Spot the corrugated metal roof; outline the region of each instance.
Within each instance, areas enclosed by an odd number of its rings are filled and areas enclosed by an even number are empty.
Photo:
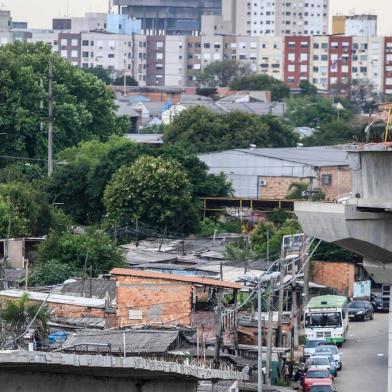
[[[70,295],[74,296],[83,297],[90,294],[90,286],[91,288],[93,298],[99,298],[103,299],[109,294],[110,298],[115,299],[115,281],[107,279],[92,279],[90,282],[90,279],[82,280],[84,279],[79,279],[74,282],[66,283],[59,289],[59,293],[65,295]]]
[[[56,294],[52,293],[48,298],[48,293],[28,291],[18,290],[4,290],[0,292],[0,297],[2,296],[12,298],[20,298],[24,294],[28,295],[29,299],[37,301],[43,301],[45,300],[49,303],[70,304],[70,305],[91,307],[96,308],[105,308],[105,300],[64,295]]]
[[[152,354],[165,353],[170,350],[179,337],[179,331],[139,330],[106,330],[100,331],[82,330],[71,336],[63,343],[61,349],[74,351],[75,344],[77,346],[76,350],[80,352],[89,352],[102,351],[102,345],[111,345],[110,352],[124,352],[124,334],[125,336],[125,343],[126,353],[136,353],[134,354],[148,353]]]
[[[77,328],[97,328],[101,329],[105,328],[105,318],[101,317],[52,317],[49,323],[51,324]]]
[[[315,167],[338,166],[347,166],[349,165],[347,152],[344,149],[330,146],[319,146],[317,147],[303,147],[299,148],[295,147],[287,148],[264,148],[242,149],[232,150],[247,154],[294,162]]]
[[[122,268],[114,268],[109,272],[113,275],[120,275],[140,277],[147,278],[160,279],[176,281],[187,282],[194,284],[234,289],[240,289],[241,285],[236,283],[205,278],[194,276],[187,276],[172,274],[167,274],[155,272],[146,271],[142,270],[137,270]]]
[[[161,134],[126,134],[125,137],[130,140],[136,143],[141,144],[163,144],[163,135]]]

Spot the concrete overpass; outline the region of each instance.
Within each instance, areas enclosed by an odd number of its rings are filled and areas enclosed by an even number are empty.
[[[56,390],[56,392],[82,392],[86,391],[103,392],[109,391],[124,392],[196,392],[198,380],[210,380],[214,382],[218,380],[242,380],[245,376],[237,372],[208,369],[168,362],[135,357],[124,358],[111,356],[89,355],[83,355],[41,352],[3,351],[0,355],[0,390],[6,392],[16,391],[25,392],[43,392]]]
[[[376,282],[392,284],[392,143],[379,143],[357,146],[348,151],[353,176],[352,197],[343,204],[314,203],[300,202],[295,203],[295,212],[306,234],[343,247],[362,255],[364,259],[364,266]],[[388,392],[392,392],[392,314],[390,310],[389,355]]]

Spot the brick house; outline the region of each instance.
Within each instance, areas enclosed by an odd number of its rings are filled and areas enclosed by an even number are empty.
[[[319,147],[277,148],[258,148],[240,149],[202,154],[198,155],[200,159],[208,165],[210,173],[215,174],[224,173],[231,182],[234,189],[234,195],[238,197],[248,197],[267,200],[281,200],[286,199],[291,183],[303,182],[308,183],[311,190],[320,189],[325,195],[325,199],[332,202],[350,194],[352,187],[352,175],[346,151],[342,148],[323,146]]]
[[[339,294],[345,295],[351,297],[353,296],[354,283],[355,281],[356,267],[355,263],[349,262],[338,262],[316,261],[312,261],[312,280],[316,283],[324,285],[337,290]]]
[[[234,292],[241,288],[241,284],[193,276],[189,276],[120,268],[115,268],[109,273],[116,278],[116,313],[117,325],[121,327],[138,324],[163,325],[161,324],[188,326],[192,325],[192,314],[196,308],[197,303],[217,291],[227,291]]]

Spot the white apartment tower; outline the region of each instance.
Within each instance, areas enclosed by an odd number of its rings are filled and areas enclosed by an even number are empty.
[[[222,7],[222,11],[226,19],[230,14],[233,21],[234,31],[227,32],[238,35],[269,36],[306,35],[323,35],[328,34],[329,0],[223,0]]]

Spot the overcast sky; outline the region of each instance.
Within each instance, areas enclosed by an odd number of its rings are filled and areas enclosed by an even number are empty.
[[[0,0],[0,9],[6,9],[11,10],[14,20],[29,21],[30,27],[37,28],[41,27],[46,28],[50,27],[52,18],[62,16],[81,16],[86,12],[103,12],[107,10],[108,6],[108,0]],[[346,13],[353,10],[357,13],[376,13],[379,17],[379,35],[392,35],[392,24],[389,19],[392,14],[392,0],[330,0],[331,8],[331,14],[340,13]]]

